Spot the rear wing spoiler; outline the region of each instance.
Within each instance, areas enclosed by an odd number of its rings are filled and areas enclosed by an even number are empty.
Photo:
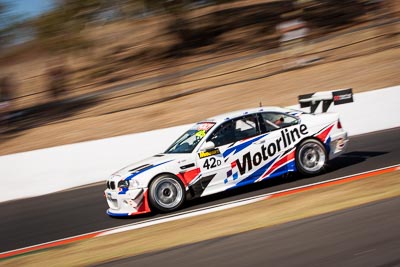
[[[322,101],[322,112],[327,112],[332,102],[336,105],[344,104],[354,102],[352,88],[343,89],[332,91],[327,91],[319,92],[308,94],[298,96],[298,100],[301,108],[310,107],[311,113],[315,113],[316,110]]]

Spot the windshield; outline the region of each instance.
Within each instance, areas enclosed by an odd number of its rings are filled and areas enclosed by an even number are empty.
[[[191,153],[197,145],[204,137],[207,133],[215,124],[216,123],[210,122],[201,122],[194,125],[186,132],[171,145],[164,153]]]

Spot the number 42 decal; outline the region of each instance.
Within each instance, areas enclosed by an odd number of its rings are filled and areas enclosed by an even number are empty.
[[[203,166],[203,168],[208,169],[214,168],[221,165],[221,160],[217,160],[216,158],[210,157],[212,158],[207,158],[204,163]]]

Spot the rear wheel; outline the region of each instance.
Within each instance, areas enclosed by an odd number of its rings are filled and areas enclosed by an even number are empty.
[[[172,175],[161,175],[153,180],[149,188],[149,201],[151,206],[162,212],[167,212],[172,211],[177,209],[184,203],[185,199],[185,191],[182,182],[176,177]]]
[[[296,156],[296,165],[299,172],[306,175],[315,175],[321,173],[327,161],[327,157],[325,148],[322,143],[317,140],[313,139],[308,139],[302,142],[301,142],[297,149]]]

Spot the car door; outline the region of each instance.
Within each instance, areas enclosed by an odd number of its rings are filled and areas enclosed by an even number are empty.
[[[243,157],[244,154],[249,153],[253,150],[257,149],[257,145],[253,145],[254,141],[260,133],[259,123],[256,114],[250,114],[252,115],[247,115],[227,121],[222,124],[208,137],[206,141],[211,141],[215,144],[215,148],[213,150],[199,153],[198,157],[198,165],[201,169],[203,177],[208,177],[210,180],[202,195],[206,195],[223,191],[236,185],[246,173],[242,165],[242,172],[238,172],[237,160]]]
[[[234,164],[238,173],[237,183],[233,186],[237,187],[261,181],[267,178],[284,174],[290,170],[295,170],[295,164],[294,160],[295,150],[295,146],[301,139],[305,129],[302,129],[297,118],[284,113],[276,112],[265,112],[258,115],[261,132],[262,133],[252,138],[248,142],[248,148],[242,150],[237,156]],[[239,145],[244,147],[244,143]]]
[[[262,139],[262,143],[258,149],[259,156],[253,155],[253,165],[259,162],[254,162],[254,158],[261,158],[261,162],[258,167],[251,173],[249,175],[243,183],[252,183],[260,181],[270,177],[281,175],[289,171],[295,170],[295,164],[294,160],[295,152],[295,146],[302,140],[303,130],[300,126],[298,118],[284,113],[276,112],[264,112],[259,114],[261,132],[266,136]]]

